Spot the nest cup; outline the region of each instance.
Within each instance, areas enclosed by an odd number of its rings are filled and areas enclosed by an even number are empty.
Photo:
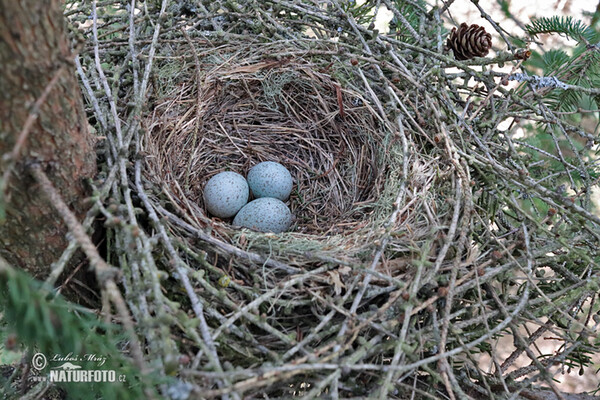
[[[294,180],[294,187],[287,203],[296,219],[290,229],[291,235],[281,235],[282,241],[302,237],[316,239],[335,235],[348,236],[364,227],[383,188],[385,165],[386,130],[374,110],[360,94],[344,87],[320,67],[301,60],[275,59],[268,53],[262,56],[241,57],[233,64],[227,64],[224,54],[210,54],[197,64],[182,61],[178,68],[171,63],[163,65],[163,71],[180,70],[177,76],[163,75],[163,86],[158,88],[156,105],[148,121],[149,140],[146,151],[151,153],[148,178],[166,190],[171,201],[175,202],[178,213],[185,213],[203,225],[210,224],[223,235],[234,237],[241,232],[230,225],[231,220],[210,219],[203,202],[203,189],[207,181],[217,173],[228,170],[247,176],[249,169],[262,161],[277,161],[289,170]]]

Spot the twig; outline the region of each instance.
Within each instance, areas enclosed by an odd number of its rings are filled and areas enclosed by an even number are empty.
[[[97,279],[101,286],[105,289],[116,308],[126,329],[129,333],[131,345],[131,351],[136,365],[142,370],[144,370],[144,362],[141,348],[136,335],[133,322],[123,299],[113,279],[119,274],[119,270],[109,265],[102,259],[94,245],[75,215],[71,211],[43,171],[39,164],[32,164],[29,169],[52,206],[59,214],[69,229],[70,232],[85,254],[94,270]]]

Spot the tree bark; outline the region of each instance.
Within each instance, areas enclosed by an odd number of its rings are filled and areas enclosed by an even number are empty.
[[[4,183],[0,182],[0,211],[5,210],[5,219],[0,221],[0,254],[13,264],[27,270],[37,277],[45,277],[49,272],[51,263],[57,260],[69,242],[66,238],[67,229],[27,170],[27,165],[36,162],[40,164],[73,212],[80,218],[85,214],[84,200],[87,194],[85,178],[93,176],[96,170],[92,136],[89,131],[73,63],[60,0],[0,0],[0,179],[4,178]]]

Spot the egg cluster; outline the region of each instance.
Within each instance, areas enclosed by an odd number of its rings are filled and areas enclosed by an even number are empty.
[[[227,218],[234,217],[233,225],[264,232],[280,233],[286,231],[292,223],[292,214],[284,201],[289,198],[293,185],[292,177],[289,171],[279,163],[267,161],[258,164],[249,171],[247,180],[240,174],[230,171],[218,173],[208,181],[204,189],[204,201],[207,209],[211,214],[220,218]],[[248,204],[250,190],[255,199]]]

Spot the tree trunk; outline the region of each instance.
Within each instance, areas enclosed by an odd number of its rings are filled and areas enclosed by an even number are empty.
[[[0,221],[0,254],[13,264],[26,270],[40,278],[48,274],[51,263],[57,260],[68,243],[66,237],[67,229],[31,176],[27,172],[27,164],[38,161],[65,201],[80,219],[85,213],[84,200],[87,193],[84,179],[93,176],[96,171],[92,137],[89,132],[78,83],[76,78],[60,0],[0,0],[0,179],[5,178],[0,195],[0,211],[5,210],[5,219]]]

